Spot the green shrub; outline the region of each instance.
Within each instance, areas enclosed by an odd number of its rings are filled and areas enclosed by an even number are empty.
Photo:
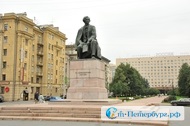
[[[134,99],[140,99],[142,97],[140,96],[134,96]]]
[[[164,99],[163,102],[171,102],[172,100],[176,100],[177,99],[176,96],[170,95],[170,96]]]

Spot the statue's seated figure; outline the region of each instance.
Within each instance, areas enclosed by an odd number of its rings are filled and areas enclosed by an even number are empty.
[[[86,24],[81,28],[80,28],[77,35],[75,44],[76,46],[77,53],[78,59],[92,58],[96,58],[101,59],[101,50],[98,44],[96,37],[96,31],[95,26],[93,26],[89,24],[90,20],[91,19],[87,16],[83,18],[83,22]]]

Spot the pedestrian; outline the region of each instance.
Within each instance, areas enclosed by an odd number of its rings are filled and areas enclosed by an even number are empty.
[[[38,100],[39,96],[39,93],[37,91],[34,96],[35,105],[37,102],[38,104],[39,98]]]
[[[44,96],[41,94],[40,93],[38,100],[39,98],[39,103],[45,103]]]
[[[66,97],[68,96],[64,95],[64,99],[68,98]]]

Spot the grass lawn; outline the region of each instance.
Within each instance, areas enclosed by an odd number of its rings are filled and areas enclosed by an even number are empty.
[[[118,99],[122,100],[123,102],[125,99],[127,103],[127,101],[132,101],[128,99],[126,100],[126,99],[126,97],[110,97],[110,99]]]
[[[125,100],[128,101],[139,99],[143,98],[139,96],[140,97],[127,97],[127,98],[123,96],[124,97],[108,97],[111,99],[119,99],[123,101]]]
[[[181,98],[188,98],[184,96],[176,96],[176,99],[179,100]]]
[[[126,99],[126,97],[110,97],[110,99],[118,99],[123,100],[121,99]]]

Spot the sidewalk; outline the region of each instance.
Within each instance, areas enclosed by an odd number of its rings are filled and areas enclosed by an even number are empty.
[[[162,97],[154,96],[156,97],[151,97],[147,98],[139,99],[131,101],[123,102],[121,104],[117,104],[117,106],[146,106],[149,105],[147,106],[152,105],[160,105],[165,98],[169,96],[160,96]]]
[[[151,97],[145,98],[134,100],[129,101],[120,103],[119,104],[115,104],[115,106],[140,106],[155,105],[160,105],[161,103],[167,96],[161,96],[163,97],[154,96],[156,97]],[[5,102],[0,104],[0,107],[7,106],[21,106],[25,107],[36,106],[41,106],[52,107],[56,107],[60,106],[58,107],[74,106],[81,106],[79,107],[83,106],[85,107],[90,106],[95,107],[93,106],[100,107],[104,105],[101,105],[75,105],[77,104],[73,105],[60,105],[62,104],[56,105],[48,104],[48,102],[44,103],[39,103],[35,104],[33,100],[31,101],[19,101],[9,102]]]

